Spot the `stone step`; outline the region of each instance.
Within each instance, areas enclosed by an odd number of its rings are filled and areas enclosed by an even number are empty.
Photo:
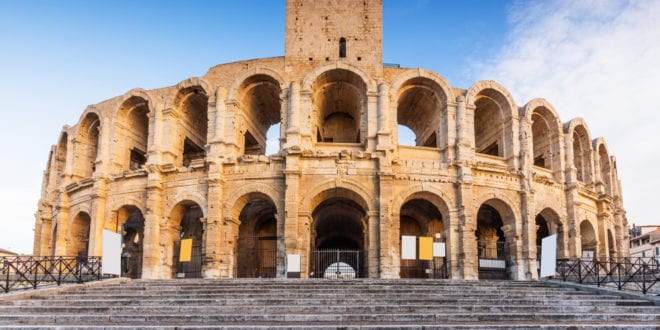
[[[354,324],[344,323],[340,327],[347,330],[368,329],[471,329],[479,330],[502,329],[536,329],[553,330],[578,329],[617,330],[621,329],[630,330],[657,330],[657,326],[645,324],[632,324],[628,322],[605,322],[599,323],[575,322],[558,325],[553,322],[506,322],[482,322],[478,324],[473,322],[468,325],[464,323],[446,323],[442,324],[432,323],[419,323],[413,324],[402,322],[373,322],[369,324],[359,323]],[[333,325],[313,324],[309,323],[304,325],[293,323],[282,322],[276,325],[271,323],[270,324],[248,323],[243,322],[238,324],[222,325],[203,325],[203,329],[240,329],[245,330],[250,329],[254,330],[273,329],[297,329],[336,330],[339,326]],[[67,325],[56,325],[61,329],[76,330],[99,329],[109,330],[114,329],[168,329],[177,330],[200,329],[199,325],[154,326],[146,325],[137,327],[133,326],[110,325],[97,326],[89,325],[85,326]],[[0,329],[52,329],[54,326],[4,326],[0,325]]]
[[[97,305],[73,306],[63,304],[54,306],[0,306],[0,315],[25,314],[96,314],[100,313],[117,315],[122,314],[130,314],[134,315],[151,314],[161,315],[166,314],[236,314],[240,313],[255,314],[304,314],[315,313],[320,314],[353,313],[462,313],[470,312],[481,313],[505,313],[509,312],[524,313],[547,313],[555,312],[579,314],[632,313],[660,314],[659,310],[654,306],[593,306],[583,305],[579,306],[521,305],[487,305],[483,304],[473,305],[403,305],[395,304],[363,305],[327,305],[319,304],[297,305],[234,305],[230,306],[218,305],[128,305],[101,306]]]
[[[120,314],[116,315],[87,315],[65,314],[45,315],[19,314],[5,315],[0,320],[0,325],[26,325],[30,324],[47,325],[73,324],[80,325],[113,325],[118,324],[149,325],[202,325],[207,324],[214,325],[230,323],[255,322],[298,322],[304,324],[321,322],[339,325],[343,323],[364,322],[408,322],[433,324],[437,323],[454,322],[530,321],[553,322],[557,324],[573,322],[628,322],[632,324],[660,324],[660,314],[586,314],[544,313],[471,313],[433,314],[390,313],[384,314],[231,314],[207,315],[161,315],[157,314],[143,315]]]
[[[0,301],[0,306],[56,306],[60,305],[77,306],[134,306],[183,305],[212,306],[278,305],[313,305],[320,304],[325,305],[354,304],[365,305],[375,303],[370,299],[353,299],[349,301],[342,299],[329,299],[323,300],[307,298],[294,299],[273,297],[260,299],[250,298],[243,299],[229,298],[208,299],[184,298],[177,297],[173,298],[167,298],[145,299],[140,297],[118,299],[114,298],[98,299],[41,299]],[[546,306],[646,306],[653,305],[648,301],[644,300],[614,299],[603,299],[598,296],[594,296],[590,299],[546,299],[542,298],[526,299],[478,299],[469,297],[430,299],[419,298],[391,299],[377,302],[376,304],[392,304],[400,306],[407,305],[417,305],[424,304],[433,306],[452,305],[499,305],[512,306],[523,305]]]

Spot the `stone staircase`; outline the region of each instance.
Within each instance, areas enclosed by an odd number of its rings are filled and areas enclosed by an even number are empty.
[[[434,280],[386,280],[366,279],[344,280],[241,279],[232,280],[189,279],[185,280],[137,280],[119,284],[86,287],[81,290],[28,299],[0,301],[0,328],[132,328],[263,328],[488,328],[587,328],[660,329],[660,308],[645,300],[632,300],[613,295],[596,295],[543,282]]]

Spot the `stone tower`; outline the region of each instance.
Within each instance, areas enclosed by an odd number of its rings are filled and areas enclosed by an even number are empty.
[[[286,6],[285,57],[287,70],[292,70],[301,66],[310,67],[315,67],[331,61],[340,61],[351,64],[368,72],[380,76],[382,71],[382,0],[316,0],[312,1],[302,0],[286,0]]]

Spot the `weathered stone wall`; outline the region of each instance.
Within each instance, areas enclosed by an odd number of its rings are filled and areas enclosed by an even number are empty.
[[[585,122],[576,118],[562,125],[550,102],[537,98],[519,107],[504,87],[493,81],[479,81],[466,90],[452,87],[439,74],[424,69],[382,68],[381,53],[381,1],[350,1],[333,6],[336,1],[309,2],[287,1],[287,43],[285,56],[216,65],[204,77],[187,79],[174,86],[148,91],[137,89],[87,108],[75,126],[65,126],[49,160],[36,218],[34,254],[48,255],[100,254],[102,229],[114,230],[128,219],[126,209],[139,210],[144,219],[142,276],[146,278],[171,278],[173,271],[173,253],[185,209],[200,208],[203,231],[201,252],[203,277],[221,278],[241,276],[239,252],[244,252],[242,232],[257,235],[261,224],[276,219],[275,276],[284,276],[286,254],[301,254],[301,276],[307,277],[316,269],[314,251],[323,247],[349,246],[365,253],[363,273],[371,277],[400,277],[400,229],[402,221],[417,221],[419,228],[428,228],[432,213],[441,215],[442,233],[426,233],[447,244],[448,275],[453,278],[477,279],[479,258],[494,252],[481,250],[498,239],[503,242],[509,279],[537,279],[537,235],[558,234],[559,257],[580,257],[584,248],[602,257],[627,255],[627,224],[615,162],[602,138],[592,140]],[[333,141],[325,132],[337,125],[332,116],[343,116],[354,141]],[[280,123],[278,153],[264,156],[267,128]],[[398,145],[400,124],[416,133],[415,146]],[[338,58],[338,37],[348,38],[347,58]],[[134,149],[145,157],[130,158]],[[88,242],[81,238],[89,227]]]

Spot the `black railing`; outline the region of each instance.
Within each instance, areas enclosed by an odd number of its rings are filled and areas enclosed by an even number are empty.
[[[324,278],[337,278],[341,279],[354,278],[359,278],[363,276],[362,268],[364,264],[362,260],[363,252],[358,250],[343,250],[330,249],[326,250],[317,250],[313,253],[315,260],[315,269],[309,277]]]
[[[569,259],[558,259],[556,272],[559,279],[584,284],[615,287],[619,290],[639,291],[646,294],[660,281],[660,262],[654,258],[611,258],[598,260],[573,258]]]
[[[6,293],[12,290],[31,289],[37,289],[38,287],[60,285],[63,283],[81,283],[89,281],[100,280],[102,275],[101,257],[44,257],[20,256],[18,257],[0,257],[0,273],[2,276],[0,283],[0,289]]]

